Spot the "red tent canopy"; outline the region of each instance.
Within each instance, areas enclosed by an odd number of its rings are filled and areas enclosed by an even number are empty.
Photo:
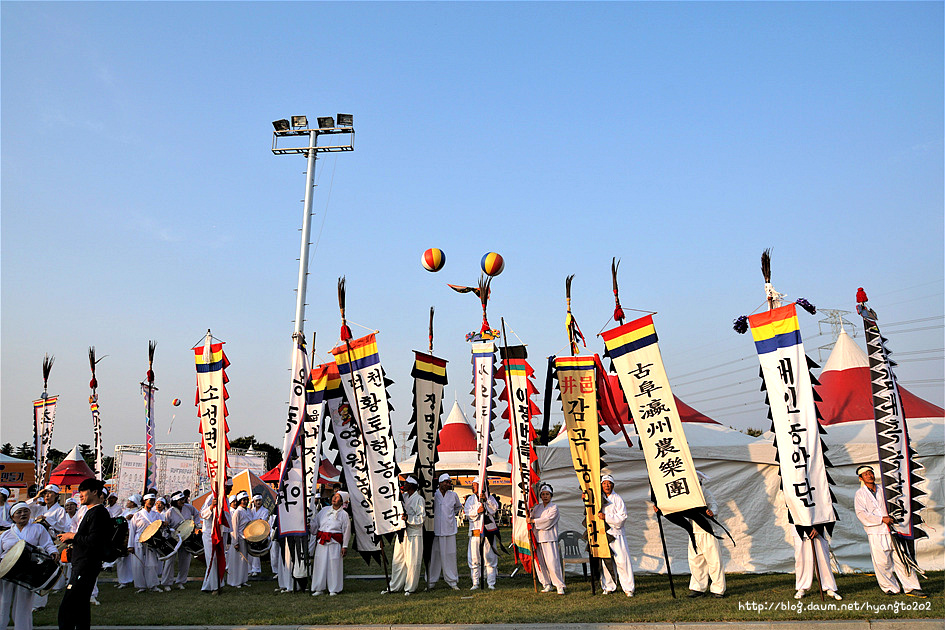
[[[319,484],[327,485],[336,482],[340,479],[340,471],[327,460],[322,460],[319,467]],[[259,478],[266,483],[278,483],[279,479],[279,471],[280,465],[277,465]]]
[[[874,420],[874,414],[868,357],[846,332],[841,332],[819,378],[820,384],[814,388],[824,401],[818,405],[825,425],[862,420]],[[922,418],[945,417],[945,410],[916,396],[900,385],[899,389],[906,418]]]
[[[698,423],[721,424],[691,407],[674,395],[674,398],[681,421],[685,423]],[[623,394],[619,384],[619,377],[615,374],[608,374],[607,376],[612,392],[613,390],[619,417],[624,418],[629,418],[629,407]],[[625,424],[633,424],[633,420],[631,419]]]
[[[68,453],[62,463],[53,470],[48,481],[60,486],[72,486],[77,485],[87,479],[94,478],[94,473],[81,456],[78,451],[77,445]]]

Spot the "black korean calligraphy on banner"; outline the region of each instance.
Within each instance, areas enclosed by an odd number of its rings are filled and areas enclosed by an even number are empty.
[[[296,338],[295,350],[293,354],[291,387],[283,446],[283,458],[280,467],[279,499],[278,508],[279,536],[307,536],[307,507],[304,492],[302,453],[303,424],[306,416],[306,390],[310,376],[304,336],[300,334]]]
[[[438,437],[441,422],[443,391],[447,381],[446,367],[447,361],[429,354],[415,351],[415,361],[411,375],[414,379],[413,394],[413,414],[409,423],[410,433],[409,438],[414,438],[413,453],[417,458],[413,473],[418,483],[418,492],[424,501],[425,507],[424,530],[432,532],[434,525],[434,493],[437,486],[436,468]]]
[[[480,487],[484,493],[488,486],[488,473],[489,457],[492,452],[491,439],[495,401],[495,344],[491,342],[472,342],[472,354],[474,411],[477,440],[478,477],[480,481]]]

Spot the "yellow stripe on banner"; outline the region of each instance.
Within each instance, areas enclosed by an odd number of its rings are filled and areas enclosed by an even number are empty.
[[[378,353],[376,342],[375,340],[360,346],[352,346],[349,353],[344,345],[340,346],[333,351],[338,358],[340,364],[344,364],[357,361],[364,358]]]
[[[218,351],[212,351],[210,361],[205,361],[202,352],[202,348],[199,352],[195,352],[195,362],[197,365],[210,364],[219,362],[223,360],[223,352],[222,348]]]
[[[606,343],[608,348],[617,348],[634,342],[638,340],[655,334],[655,325],[650,324],[628,332],[613,338]]]
[[[446,370],[445,366],[439,366],[432,363],[425,362],[419,359],[416,363],[416,367],[422,371],[430,373],[439,376],[446,376]]]
[[[779,335],[799,331],[799,322],[796,313],[788,317],[770,322],[751,329],[754,341],[762,341],[774,338]]]

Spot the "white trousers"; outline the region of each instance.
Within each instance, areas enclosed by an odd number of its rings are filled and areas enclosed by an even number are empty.
[[[694,526],[694,536],[698,548],[693,548],[691,540],[688,547],[688,558],[691,575],[689,589],[693,591],[704,592],[708,589],[711,579],[711,592],[715,594],[724,594],[726,588],[725,577],[722,565],[718,540],[711,534],[701,531],[700,527]]]
[[[218,570],[217,561],[213,553],[212,546],[212,539],[209,535],[202,538],[204,549],[204,555],[206,562],[206,568],[205,575],[201,590],[206,591],[214,591],[219,589],[220,585],[220,581],[218,577]]]
[[[257,575],[261,573],[261,557],[249,555],[249,575]]]
[[[390,586],[392,592],[403,590],[411,593],[416,591],[419,585],[422,562],[423,539],[422,534],[417,536],[409,536],[405,534],[402,541],[395,539]]]
[[[814,558],[816,554],[817,569],[820,579],[821,590],[837,590],[837,584],[831,569],[829,555],[829,548],[826,538],[821,535],[809,540],[803,540],[797,535],[796,530],[792,527],[794,539],[795,572],[796,576],[795,585],[797,590],[810,590],[814,576]]]
[[[343,589],[343,560],[341,554],[341,544],[333,540],[325,544],[317,544],[314,555],[313,571],[311,585],[312,592],[323,592],[327,589],[331,593],[340,593]]]
[[[186,584],[188,578],[189,570],[192,560],[192,554],[182,549],[177,552],[177,559],[178,567],[177,576],[175,582],[178,584]]]
[[[626,593],[633,593],[635,589],[634,579],[629,552],[625,537],[622,533],[614,536],[614,540],[610,542],[610,546],[614,563],[618,574],[619,580],[622,590]],[[602,562],[601,581],[601,586],[605,592],[614,592],[617,585],[606,566]]]
[[[228,561],[227,570],[227,585],[232,586],[240,586],[246,583],[248,579],[248,557],[247,544],[244,539],[239,539],[237,544],[232,549],[231,556]]]
[[[471,579],[474,586],[480,584],[481,573],[480,544],[480,538],[475,536],[470,536],[468,541],[467,554],[467,562],[470,569]],[[486,574],[486,583],[491,586],[495,585],[496,579],[498,558],[487,537],[483,534],[482,539],[482,550],[485,556]]]
[[[0,620],[2,620],[2,630],[6,630],[12,617],[14,630],[32,630],[33,626],[32,616],[33,602],[33,593],[27,589],[5,580],[0,580]]]
[[[282,563],[282,549],[278,539],[272,540],[269,552],[271,569],[274,576],[278,577]]]
[[[119,558],[116,562],[116,571],[119,584],[129,584],[133,582],[134,578],[134,574],[133,565],[136,561],[131,553],[127,556]]]
[[[136,588],[143,588],[150,589],[158,585],[159,581],[159,573],[160,563],[155,552],[146,546],[136,545],[133,559],[129,558],[133,564],[133,568],[134,584]]]
[[[277,575],[280,588],[290,591],[295,590],[295,580],[292,574],[293,570],[292,562],[288,546],[283,546],[284,542],[277,539],[273,545],[278,547],[279,558],[278,571]]]
[[[879,535],[867,535],[875,575],[880,588],[885,592],[899,593],[901,584],[901,590],[906,593],[916,590],[921,590],[917,575],[901,562],[893,547],[891,536],[886,533]]]
[[[537,562],[538,571],[537,576],[543,587],[553,586],[557,589],[561,589],[565,587],[558,543],[550,541],[538,543]]]
[[[458,573],[456,561],[456,535],[435,536],[434,539],[427,579],[429,585],[433,587],[439,579],[441,570],[445,581],[451,586],[458,586]]]

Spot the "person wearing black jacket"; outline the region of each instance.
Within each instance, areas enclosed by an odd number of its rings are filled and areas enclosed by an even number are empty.
[[[90,598],[97,578],[102,569],[103,558],[107,548],[112,542],[114,523],[103,503],[105,497],[103,481],[95,479],[87,479],[79,485],[80,502],[87,510],[76,532],[60,534],[59,538],[61,542],[72,541],[72,575],[59,608],[58,621],[60,630],[83,630],[90,628]]]

